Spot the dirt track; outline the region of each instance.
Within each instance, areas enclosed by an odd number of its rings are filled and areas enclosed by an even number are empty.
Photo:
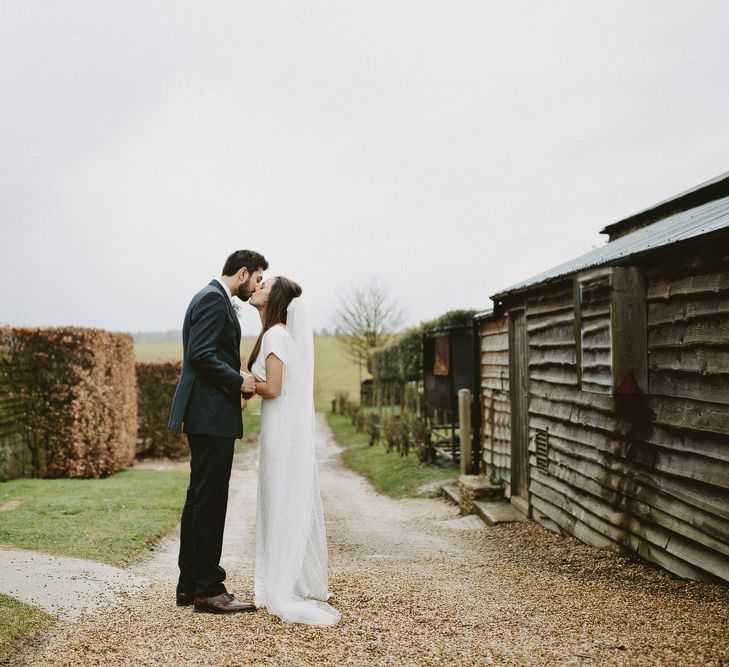
[[[679,580],[660,570],[556,535],[531,522],[488,528],[459,520],[457,510],[438,499],[393,500],[376,494],[365,480],[340,466],[337,446],[328,438],[320,446],[319,460],[330,551],[330,584],[343,620],[334,628],[286,626],[264,612],[227,617],[198,614],[173,604],[177,539],[169,538],[150,559],[132,569],[155,582],[149,590],[131,595],[119,606],[76,623],[61,623],[52,638],[29,658],[32,665],[245,665],[256,664],[289,665],[432,665],[441,664],[476,665],[729,665],[729,589]],[[251,599],[254,545],[255,449],[249,450],[236,461],[223,564],[228,570],[228,588],[244,599]]]

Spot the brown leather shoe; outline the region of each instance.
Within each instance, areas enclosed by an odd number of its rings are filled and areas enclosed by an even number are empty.
[[[194,594],[190,593],[184,593],[176,592],[176,602],[177,606],[191,606],[194,602]],[[234,594],[227,592],[222,595],[227,596],[230,600],[234,599]]]
[[[176,592],[176,606],[188,606],[194,604],[194,596],[192,593]]]
[[[224,593],[217,596],[211,597],[204,597],[194,596],[194,611],[219,614],[228,614],[246,612],[253,612],[257,609],[253,604],[240,602],[228,593]]]

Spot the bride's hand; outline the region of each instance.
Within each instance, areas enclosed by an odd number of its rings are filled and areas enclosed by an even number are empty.
[[[245,373],[241,372],[243,380],[240,390],[243,395],[249,398],[255,393],[255,379],[253,375],[249,373]]]

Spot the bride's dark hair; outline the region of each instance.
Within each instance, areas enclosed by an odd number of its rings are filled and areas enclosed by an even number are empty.
[[[302,289],[300,285],[292,280],[281,276],[276,276],[270,291],[269,297],[266,307],[262,329],[249,357],[247,367],[250,371],[259,354],[263,336],[268,329],[279,323],[286,324],[287,318],[287,309],[291,301],[302,294]]]

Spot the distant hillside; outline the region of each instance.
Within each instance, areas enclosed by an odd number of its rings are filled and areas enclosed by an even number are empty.
[[[176,342],[181,341],[182,337],[181,330],[170,330],[162,332],[142,332],[132,333],[133,338],[135,343],[140,343],[144,344],[149,343]]]
[[[347,358],[342,347],[334,337],[326,337],[316,336],[315,341],[315,397],[317,409],[324,410],[329,407],[332,396],[338,391],[347,391],[353,399],[359,396],[359,367]],[[171,340],[154,339],[142,340],[135,340],[135,353],[138,361],[156,361],[179,360],[182,356],[182,345],[180,332],[173,332],[176,337]],[[251,337],[242,339],[241,350],[244,364],[256,340]],[[159,336],[165,334],[142,334],[148,336]],[[363,377],[369,377],[365,370]]]
[[[181,330],[169,330],[161,332],[141,332],[131,333],[135,343],[143,344],[173,342],[180,342],[182,338]],[[332,334],[325,328],[320,331],[315,331],[314,335],[318,337],[328,337]],[[247,335],[242,338],[253,338],[253,335]]]

